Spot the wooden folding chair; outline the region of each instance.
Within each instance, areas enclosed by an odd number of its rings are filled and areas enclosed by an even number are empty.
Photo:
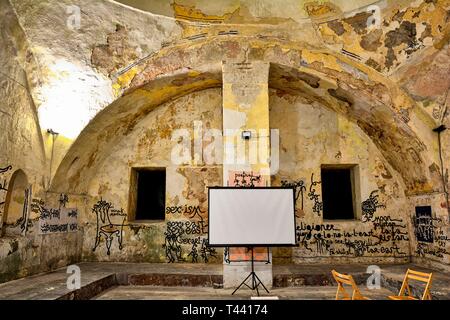
[[[432,273],[425,273],[412,270],[408,269],[406,273],[398,296],[389,296],[389,299],[394,300],[431,300],[432,298],[430,291],[431,287],[432,279]],[[415,298],[412,294],[411,289],[409,285],[409,280],[414,280],[425,283],[425,288],[421,299]],[[407,291],[408,295],[405,295],[405,291]]]
[[[335,271],[335,270],[331,270],[332,274],[338,285],[338,286],[335,299],[338,300],[369,300],[369,298],[365,297],[361,294],[359,289],[351,275],[342,274]],[[343,284],[350,285],[352,289],[353,290],[351,296],[345,289]],[[339,296],[342,295],[342,297]]]

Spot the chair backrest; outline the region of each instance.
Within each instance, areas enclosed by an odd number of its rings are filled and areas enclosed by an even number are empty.
[[[360,292],[358,287],[355,282],[352,276],[350,275],[343,274],[339,273],[334,270],[331,270],[332,274],[334,278],[338,284],[338,288],[337,290],[335,299],[338,300],[358,300],[365,299]],[[352,290],[352,295],[348,294],[343,285],[347,285],[351,286]],[[341,299],[340,295],[344,296]]]
[[[432,273],[425,273],[416,271],[409,269],[408,269],[405,275],[399,294],[399,296],[405,296],[405,292],[407,289],[408,295],[408,296],[412,297],[411,289],[409,285],[409,281],[412,280],[418,281],[424,283],[425,287],[421,300],[430,300],[432,299],[430,291],[431,287],[432,279]]]

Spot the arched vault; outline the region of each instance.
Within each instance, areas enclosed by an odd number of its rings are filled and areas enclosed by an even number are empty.
[[[391,166],[400,173],[405,184],[407,195],[433,191],[431,187],[429,167],[435,160],[427,147],[435,144],[431,133],[434,123],[395,83],[369,67],[346,56],[322,50],[316,50],[279,40],[267,39],[252,39],[231,36],[227,37],[213,37],[164,48],[159,52],[134,66],[138,71],[124,91],[123,95],[99,113],[86,127],[75,141],[55,174],[51,189],[60,192],[86,193],[89,178],[108,153],[109,147],[126,138],[128,134],[138,122],[155,108],[163,103],[192,92],[222,86],[221,62],[228,59],[259,60],[270,62],[269,87],[304,96],[312,102],[316,101],[357,123],[378,147]]]

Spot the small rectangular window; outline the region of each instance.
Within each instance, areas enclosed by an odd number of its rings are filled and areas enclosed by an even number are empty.
[[[321,178],[323,209],[323,218],[327,220],[334,220],[355,219],[354,190],[354,176],[352,167],[339,168],[333,167],[322,167],[321,172]]]
[[[434,230],[433,225],[432,210],[431,206],[415,206],[415,233],[417,241],[423,242],[434,243]]]
[[[166,182],[166,169],[135,169],[135,176],[137,188],[135,200],[136,202],[134,220],[165,220],[165,204]]]

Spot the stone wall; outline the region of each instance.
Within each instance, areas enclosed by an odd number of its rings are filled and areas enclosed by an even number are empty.
[[[183,164],[177,165],[172,162],[172,151],[178,141],[172,138],[178,130],[186,130],[193,139],[195,122],[200,122],[204,129],[222,129],[221,89],[210,89],[190,94],[171,102],[166,103],[157,108],[136,125],[126,138],[112,148],[100,164],[96,175],[92,176],[89,185],[89,206],[83,216],[84,237],[83,248],[83,260],[114,261],[177,262],[222,262],[221,251],[207,248],[205,244],[207,232],[207,186],[220,186],[222,182],[221,165],[203,165],[194,163],[194,147],[190,156],[193,160],[188,160]],[[139,167],[166,168],[166,210],[165,221],[146,223],[132,220],[130,209],[130,169]],[[109,256],[106,246],[105,237],[101,236],[100,243],[94,251],[97,232],[96,209],[92,209],[101,200],[111,204],[110,214],[115,208],[124,213],[112,217],[113,223],[123,227],[123,240],[121,249],[117,237],[114,238]],[[210,144],[205,140],[204,147]]]
[[[206,185],[223,185],[222,165],[201,165],[193,150],[193,160],[175,166],[171,160],[175,129],[187,129],[194,137],[194,124],[201,120],[203,128],[222,128],[222,61],[260,61],[269,65],[270,109],[270,127],[280,130],[280,171],[271,177],[272,185],[294,185],[297,189],[297,237],[300,247],[273,250],[274,263],[360,262],[377,263],[413,261],[448,270],[450,264],[448,203],[450,156],[450,130],[442,131],[440,151],[437,134],[431,130],[441,124],[449,126],[449,0],[380,2],[381,12],[368,10],[373,1],[338,2],[288,1],[282,6],[262,1],[258,6],[249,0],[221,6],[207,1],[177,1],[176,5],[147,5],[144,12],[109,1],[68,0],[64,1],[0,0],[0,99],[0,231],[0,282],[80,261],[222,262],[222,251],[205,248],[207,203]],[[353,221],[323,221],[322,210],[320,166],[325,165],[358,165],[357,218]],[[164,222],[141,223],[133,221],[130,205],[131,171],[132,167],[167,167],[166,218]],[[109,251],[97,216],[106,213],[112,217],[114,234]],[[417,217],[417,207],[431,207],[431,217]],[[74,11],[80,9],[80,25],[74,27]],[[378,15],[382,17],[371,27],[366,24]],[[137,1],[122,1],[139,7]],[[48,129],[56,130],[57,135],[48,134]]]
[[[49,167],[45,159],[44,145],[37,116],[37,111],[29,90],[28,73],[34,68],[33,64],[34,58],[28,46],[27,40],[8,1],[1,0],[0,5],[0,59],[2,66],[0,73],[0,125],[1,129],[0,144],[0,282],[6,281],[63,266],[80,259],[82,237],[81,232],[40,234],[40,207],[37,203],[48,205],[53,201],[52,206],[58,210],[58,195],[46,195],[43,190],[48,184]],[[73,198],[67,205],[78,207],[77,201]],[[29,203],[28,212],[23,211],[26,197]],[[63,246],[54,245],[62,243],[66,244]],[[26,188],[29,193],[25,196]]]

